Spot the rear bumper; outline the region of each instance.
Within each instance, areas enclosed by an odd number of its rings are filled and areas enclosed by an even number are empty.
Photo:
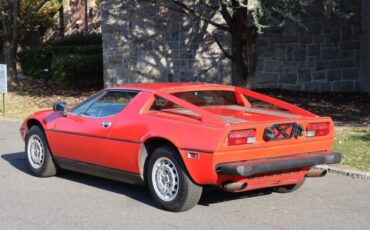
[[[216,173],[220,175],[241,176],[252,176],[256,174],[271,172],[276,171],[296,169],[303,168],[308,168],[316,165],[323,164],[333,164],[341,162],[341,154],[334,152],[323,151],[321,152],[316,152],[306,153],[283,157],[269,158],[254,160],[237,162],[229,163],[222,163],[216,165]]]

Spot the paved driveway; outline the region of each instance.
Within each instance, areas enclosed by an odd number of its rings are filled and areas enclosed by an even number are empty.
[[[155,207],[148,191],[143,188],[71,172],[52,178],[38,178],[31,176],[26,164],[23,143],[18,132],[19,123],[0,121],[0,229],[213,229],[352,229],[369,229],[370,223],[370,180],[354,179],[345,176],[329,175],[323,178],[309,178],[301,189],[291,194],[259,193],[247,193],[240,195],[235,195],[212,190],[204,193],[199,204],[189,211],[182,213],[172,213],[161,210]]]

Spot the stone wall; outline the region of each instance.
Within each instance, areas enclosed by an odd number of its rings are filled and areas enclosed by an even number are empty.
[[[104,59],[104,76],[106,86],[135,82],[174,81],[199,81],[229,84],[231,71],[230,60],[224,58],[220,50],[209,35],[213,28],[205,24],[198,25],[180,14],[150,4],[138,5],[127,4],[123,6],[118,3],[123,1],[102,1],[102,24]],[[304,22],[308,30],[296,25],[288,25],[281,29],[276,29],[268,31],[259,37],[258,46],[258,61],[256,82],[254,88],[283,88],[295,90],[314,91],[354,91],[359,90],[360,60],[360,40],[361,28],[360,23],[345,24],[319,16],[309,14],[309,19]],[[230,44],[230,39],[227,34],[218,34],[225,44]]]
[[[212,28],[205,24],[198,25],[182,15],[161,7],[150,4],[135,5],[127,4],[121,5],[116,1],[102,1],[102,23],[104,70],[105,86],[136,82],[180,81],[193,81],[216,82],[226,84],[230,83],[230,61],[223,57],[216,44],[208,33],[212,32]],[[224,34],[219,34],[220,38],[227,42],[227,39]]]
[[[361,28],[360,24],[348,24],[316,16],[310,17],[309,21],[304,22],[307,28],[296,25],[289,25],[281,29],[267,32],[259,38],[258,45],[258,55],[259,53],[256,81],[255,87],[270,88],[283,88],[295,90],[312,91],[354,91],[359,90],[360,50],[360,40]]]

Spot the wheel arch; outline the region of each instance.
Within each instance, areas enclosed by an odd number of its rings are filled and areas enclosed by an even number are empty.
[[[25,142],[27,137],[27,136],[30,129],[34,126],[36,126],[40,128],[44,135],[45,139],[46,142],[49,147],[50,154],[53,156],[52,150],[51,149],[49,145],[49,142],[48,137],[46,132],[46,128],[42,123],[41,121],[35,118],[29,118],[25,123],[26,127],[25,128],[26,131],[23,138],[24,138]]]
[[[38,120],[34,118],[32,118],[28,120],[26,124],[27,124],[27,129],[29,130],[31,127],[36,125],[37,126],[38,126],[44,130],[44,128],[41,122]]]
[[[183,161],[183,160],[179,151],[178,147],[170,140],[166,138],[162,137],[151,137],[147,139],[146,139],[142,145],[139,155],[139,165],[140,173],[145,181],[146,181],[146,174],[145,170],[147,166],[149,157],[154,151],[157,148],[164,145],[168,145],[176,149],[178,153],[179,158]]]

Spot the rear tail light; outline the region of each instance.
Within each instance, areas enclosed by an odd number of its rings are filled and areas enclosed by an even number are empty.
[[[254,129],[247,129],[249,130],[244,130],[234,131],[230,132],[228,136],[228,145],[238,145],[247,144],[251,144],[255,143],[256,139],[255,134],[256,136],[256,130]]]
[[[307,127],[306,133],[306,137],[324,136],[329,134],[330,128],[329,123],[327,122],[323,122],[319,123],[310,123]]]

